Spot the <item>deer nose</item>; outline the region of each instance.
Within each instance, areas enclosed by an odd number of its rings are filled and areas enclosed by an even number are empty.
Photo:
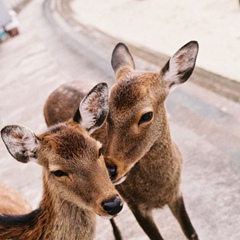
[[[111,180],[114,180],[116,177],[117,173],[116,166],[107,166],[107,167],[109,174]]]
[[[123,208],[123,204],[121,200],[118,196],[115,197],[109,200],[102,202],[102,206],[104,210],[104,211],[110,215],[115,215],[119,213],[122,209]]]

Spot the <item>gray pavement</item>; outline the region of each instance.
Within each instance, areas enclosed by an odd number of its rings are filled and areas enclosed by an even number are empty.
[[[200,47],[197,63],[198,66],[239,82],[240,81],[239,62],[240,51],[239,46],[239,42],[240,30],[239,25],[240,19],[239,10],[239,1],[235,0],[231,1],[227,0],[203,0],[199,1],[185,0],[180,1],[176,0],[153,0],[149,1],[129,0],[106,0],[102,1],[96,0],[71,0],[70,5],[73,18],[91,28],[96,28],[110,35],[138,46],[145,47],[154,51],[165,53],[169,55],[173,54],[176,49],[176,45],[183,45],[190,40],[198,40]]]
[[[71,21],[67,6],[60,1],[48,1],[43,5],[43,0],[32,2],[23,9],[19,15],[21,34],[17,37],[9,40],[0,46],[0,128],[10,124],[17,124],[27,126],[37,133],[46,128],[43,117],[42,111],[44,103],[49,93],[62,83],[74,80],[79,80],[83,87],[89,89],[98,81],[106,81],[110,86],[113,82],[113,72],[110,66],[110,56],[117,39],[112,39],[97,32],[86,29],[82,26]],[[209,240],[240,240],[239,224],[240,220],[240,209],[238,205],[240,194],[240,161],[240,105],[222,96],[195,84],[191,80],[174,91],[167,100],[167,106],[170,116],[171,130],[173,137],[177,142],[184,156],[184,164],[182,186],[188,212],[199,235],[200,239]],[[27,198],[34,208],[38,205],[41,195],[41,170],[36,164],[19,164],[11,158],[1,140],[0,145],[0,181],[7,183],[17,189]],[[167,207],[163,209],[154,211],[154,217],[165,239],[174,240],[180,240],[185,239],[176,221],[171,214]],[[148,239],[139,226],[125,204],[124,210],[116,219],[125,239]],[[114,239],[108,220],[98,218],[96,240]],[[156,65],[136,56],[137,69],[159,69]]]

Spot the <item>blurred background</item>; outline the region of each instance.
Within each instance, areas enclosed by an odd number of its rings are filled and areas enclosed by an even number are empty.
[[[137,69],[160,71],[166,62],[178,49],[191,40],[198,40],[200,48],[195,70],[190,80],[173,92],[168,98],[166,104],[170,117],[170,124],[172,136],[179,146],[184,156],[184,164],[182,180],[182,188],[189,214],[200,238],[206,240],[240,240],[240,210],[239,206],[240,192],[240,50],[240,6],[238,0],[204,0],[200,1],[186,0],[113,0],[0,0],[0,128],[12,124],[22,125],[30,128],[38,134],[47,128],[43,117],[43,106],[50,93],[60,85],[69,81],[78,80],[83,89],[88,90],[98,82],[106,82],[111,86],[114,82],[114,75],[110,63],[112,50],[119,41],[124,42],[129,48],[135,59]],[[34,164],[22,164],[15,161],[7,151],[2,141],[0,141],[0,180],[15,188],[36,208],[41,198],[41,168]],[[185,239],[179,226],[167,207],[154,211],[154,218],[164,238],[172,240],[180,240]],[[137,223],[125,204],[124,210],[116,219],[125,239],[148,239]],[[98,218],[96,239],[114,239],[109,221]]]

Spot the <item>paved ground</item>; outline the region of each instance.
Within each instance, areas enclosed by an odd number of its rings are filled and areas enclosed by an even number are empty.
[[[240,82],[239,62],[240,60],[240,51],[239,47],[240,41],[240,8],[238,0],[203,0],[195,2],[191,0],[185,0],[181,1],[175,0],[153,0],[149,1],[143,0],[77,0],[73,0],[71,3],[74,18],[89,26],[89,28],[94,27],[110,35],[139,46],[143,46],[158,52],[164,53],[171,56],[176,50],[176,46],[182,45],[191,40],[197,40],[200,45],[200,50],[197,65],[205,69]]]
[[[43,105],[49,93],[63,82],[79,79],[82,85],[87,89],[96,82],[107,81],[110,86],[113,81],[113,73],[110,66],[110,54],[116,42],[96,33],[74,25],[66,16],[61,16],[64,5],[60,6],[53,3],[42,8],[43,0],[36,0],[31,3],[20,13],[21,33],[18,37],[11,39],[0,46],[0,102],[0,128],[8,124],[17,124],[26,126],[38,133],[46,128],[42,114]],[[240,232],[239,228],[240,216],[239,204],[240,192],[239,184],[240,158],[240,105],[194,84],[190,81],[170,94],[167,105],[170,116],[172,135],[179,145],[185,158],[182,186],[188,211],[201,239],[208,240],[240,240]],[[32,164],[26,165],[18,163],[11,158],[1,141],[0,146],[0,180],[18,189],[29,201],[33,207],[37,207],[41,194],[41,172],[37,165]],[[180,240],[185,239],[178,225],[167,208],[154,211],[154,217],[165,239],[174,240]],[[138,239],[143,240],[147,239],[126,206],[124,210],[116,219],[126,239],[134,240]],[[110,226],[107,220],[98,218],[97,234],[96,239],[102,240],[113,239]],[[138,58],[137,67],[143,69],[158,69],[158,67]],[[50,15],[49,7],[52,11]]]

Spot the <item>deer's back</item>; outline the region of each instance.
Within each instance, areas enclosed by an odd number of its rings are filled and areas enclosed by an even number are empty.
[[[47,126],[51,126],[58,123],[64,122],[68,120],[73,117],[78,108],[79,104],[87,92],[86,90],[82,88],[81,84],[79,84],[79,81],[74,81],[67,83],[63,84],[58,88],[50,94],[44,106],[44,116]]]
[[[9,186],[2,183],[0,183],[0,197],[1,201],[0,208],[0,214],[6,214],[17,215],[29,213],[32,210],[31,207],[27,201],[14,189]]]

